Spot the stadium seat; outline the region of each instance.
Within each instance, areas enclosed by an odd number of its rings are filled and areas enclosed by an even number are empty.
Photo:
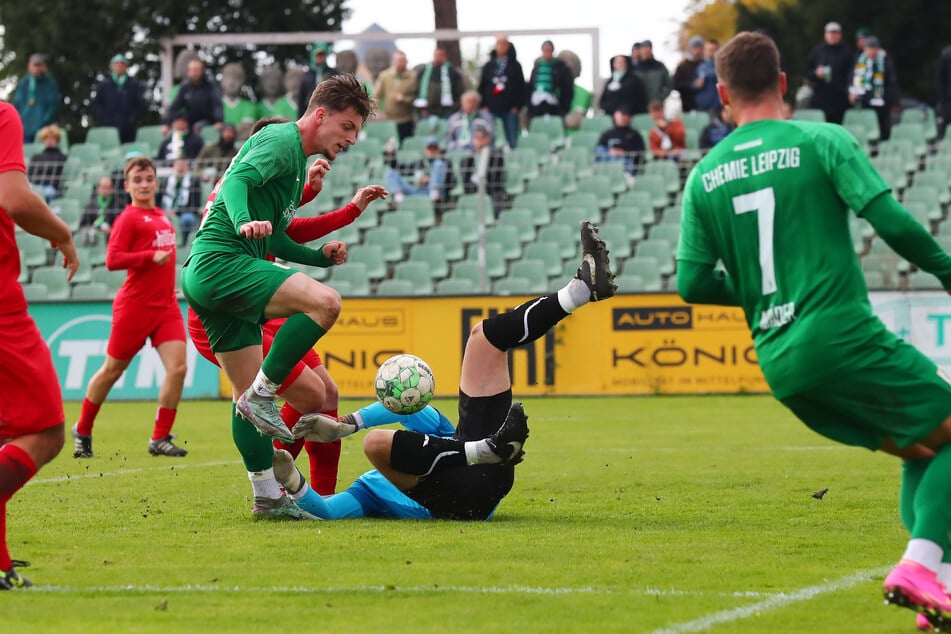
[[[436,280],[444,278],[449,275],[449,261],[442,249],[423,243],[412,245],[407,262],[421,262],[425,264],[429,271],[429,275],[432,279]]]
[[[444,225],[431,228],[426,234],[423,244],[434,246],[442,249],[447,259],[452,262],[462,259],[465,253],[465,246],[458,228],[454,226],[449,226]]]
[[[104,284],[107,288],[110,299],[114,298],[116,293],[125,281],[126,277],[126,271],[121,270],[111,271],[103,266],[94,266],[91,274],[90,281]]]
[[[355,296],[366,296],[370,294],[370,286],[369,277],[366,265],[361,262],[356,262],[348,261],[345,265],[334,267],[333,272],[328,284],[342,294],[342,290],[337,287],[337,281],[343,281],[349,285],[348,294]]]
[[[929,273],[919,271],[908,276],[908,283],[909,289],[918,290],[943,290],[941,283],[938,279]],[[866,274],[866,282],[868,285],[868,274]]]
[[[366,266],[366,276],[371,280],[379,280],[387,277],[387,264],[384,258],[384,253],[382,245],[366,244],[356,244],[348,249],[348,257],[347,262],[342,266],[347,266],[353,263],[360,263]]]
[[[935,112],[933,108],[925,106],[907,108],[903,109],[900,116],[899,123],[918,123],[922,125],[926,141],[930,142],[935,140],[937,136],[937,128]]]
[[[557,278],[561,273],[563,266],[562,258],[560,254],[560,245],[537,241],[525,246],[523,252],[523,257],[527,260],[536,260],[543,263],[545,272],[548,278]],[[613,254],[613,245],[611,245],[612,251]]]
[[[538,242],[554,246],[557,250],[559,256],[562,260],[569,258],[580,257],[579,238],[578,228],[560,224],[550,224],[540,228],[536,238]]]
[[[82,205],[79,201],[73,198],[64,198],[60,197],[52,200],[49,204],[50,209],[66,223],[74,233],[78,230],[83,210]]]
[[[541,133],[530,133],[522,136],[519,140],[517,148],[530,148],[536,151],[540,165],[547,165],[551,163],[553,154],[555,148],[547,134]]]
[[[146,144],[151,148],[157,151],[163,140],[161,125],[147,125],[138,127],[136,133],[135,142]]]
[[[74,301],[108,301],[110,298],[109,288],[104,284],[96,282],[90,282],[88,283],[75,285],[71,290],[70,298]]]
[[[475,212],[471,210],[461,209],[456,209],[445,212],[442,216],[441,227],[452,227],[458,229],[460,239],[464,245],[468,245],[478,239],[478,234],[479,228],[478,219]]]
[[[544,115],[531,118],[529,121],[528,130],[529,134],[541,133],[547,136],[551,144],[552,149],[555,150],[562,148],[565,143],[565,132],[563,119],[559,116]]]
[[[96,144],[104,151],[117,150],[121,143],[119,132],[117,128],[106,126],[90,127],[86,134],[85,142]]]
[[[621,274],[625,276],[637,275],[642,281],[642,291],[655,292],[663,289],[663,280],[659,268],[659,262],[654,258],[638,256],[625,261],[621,270]]]
[[[29,233],[23,232],[18,232],[16,236],[17,243],[22,256],[21,262],[30,268],[47,265],[49,263],[50,249],[49,241]]]
[[[363,132],[367,138],[374,138],[380,141],[384,146],[390,140],[397,142],[399,137],[395,121],[384,119],[374,119],[367,121],[363,128]]]
[[[432,294],[431,282],[430,287],[426,292],[419,292],[419,287],[412,282],[407,280],[395,279],[384,279],[376,286],[376,296],[401,296],[406,297],[416,295],[428,295]]]
[[[436,216],[433,202],[428,196],[406,196],[400,204],[399,211],[400,214],[411,216],[418,228],[428,229],[436,224]]]
[[[586,193],[590,193],[595,195],[597,199],[596,206],[602,210],[612,207],[615,203],[615,193],[609,176],[602,174],[594,174],[579,181],[576,189],[575,194]]]
[[[561,195],[564,196],[576,191],[578,178],[575,166],[567,162],[555,162],[544,167],[542,171],[542,176],[554,177],[559,180]]]
[[[216,144],[220,139],[220,131],[212,125],[205,125],[200,128],[199,134],[205,144]]]
[[[601,231],[602,237],[611,245],[611,238],[636,242],[645,238],[645,234],[642,211],[631,206],[617,205],[606,212],[604,216],[603,225],[610,225],[623,229],[623,233],[608,235]],[[650,218],[653,219],[653,213]]]
[[[59,266],[53,265],[48,266],[42,266],[33,270],[31,274],[31,283],[45,286],[47,290],[47,299],[51,300],[60,301],[69,299],[70,293],[70,285],[66,278],[66,271]]]
[[[363,240],[363,244],[372,245],[380,245],[383,249],[383,258],[385,262],[390,263],[398,261],[403,259],[403,243],[398,229],[393,226],[388,226],[384,223],[377,227],[367,230]]]
[[[597,225],[600,224],[600,211],[581,206],[573,205],[565,205],[554,213],[552,217],[551,223],[555,225],[561,225],[571,228],[573,232],[579,231],[581,221],[587,220],[592,222]]]
[[[496,225],[486,229],[486,234],[485,239],[487,244],[498,244],[502,249],[502,254],[506,261],[510,261],[518,259],[522,253],[522,242],[520,238],[519,231],[515,227]]]
[[[597,145],[601,137],[601,133],[590,132],[586,131],[582,131],[568,137],[568,141],[570,149],[585,149],[593,152]]]
[[[533,148],[520,145],[506,154],[505,159],[506,172],[516,173],[522,178],[527,181],[534,179],[540,174],[540,163],[539,152]]]
[[[925,186],[935,188],[938,203],[943,206],[951,205],[951,180],[949,180],[948,175],[940,171],[928,170],[915,174],[914,187]]]
[[[666,183],[663,177],[656,175],[649,175],[645,174],[636,178],[632,187],[633,191],[644,191],[650,195],[652,204],[655,209],[661,209],[667,206],[670,201]]]
[[[577,179],[585,178],[589,176],[593,173],[594,151],[590,148],[579,146],[573,146],[562,149],[557,155],[558,163],[563,164],[571,165]]]
[[[41,143],[32,142],[28,142],[23,145],[24,153],[24,159],[27,164],[29,164],[30,159],[35,155],[43,151],[45,146]]]
[[[42,301],[46,301],[48,297],[47,289],[45,285],[37,283],[27,283],[22,285],[24,296],[27,302]]]
[[[514,227],[518,231],[519,239],[522,244],[530,243],[535,239],[536,231],[535,217],[531,210],[515,208],[504,211],[499,215],[497,225]]]
[[[487,242],[485,245],[485,262],[486,272],[489,279],[495,279],[501,277],[506,273],[507,267],[502,245],[495,243]],[[478,266],[479,258],[480,245],[477,243],[471,245],[467,248],[466,255],[467,260],[474,263]],[[456,276],[458,264],[453,267],[453,276]],[[480,278],[476,276],[477,283]]]
[[[483,213],[487,224],[494,224],[494,216],[493,203],[491,197],[487,195],[475,194],[465,194],[458,197],[456,205],[456,209],[472,212]],[[474,217],[478,218],[478,214]]]
[[[900,122],[892,127],[890,135],[890,139],[908,139],[911,143],[916,155],[921,158],[925,157],[928,152],[928,144],[923,124],[916,122]]]
[[[392,228],[397,231],[402,247],[407,247],[420,241],[420,234],[418,225],[415,216],[412,212],[405,213],[401,210],[392,212],[388,212],[382,215],[380,221],[380,228]]]
[[[623,163],[615,161],[604,161],[600,162],[596,162],[593,167],[593,175],[603,175],[608,177],[611,185],[612,193],[619,194],[629,189],[628,176],[625,170]]]
[[[445,137],[447,125],[447,119],[432,115],[421,119],[416,122],[415,131],[415,136],[435,136],[441,139]]]
[[[428,290],[417,294],[431,294],[433,283],[432,272],[427,262],[407,260],[396,264],[394,268],[393,279],[406,280],[420,287]]]
[[[636,130],[640,133],[646,144],[648,139],[649,133],[654,126],[653,120],[648,112],[643,112],[632,115],[630,127]]]
[[[855,124],[864,128],[869,142],[876,143],[881,139],[880,131],[877,114],[874,109],[866,108],[850,108],[845,111],[843,118],[843,125],[847,126],[851,124]]]
[[[530,292],[539,294],[546,293],[550,290],[548,282],[548,276],[544,261],[526,258],[522,258],[511,263],[509,266],[507,277],[516,278],[523,278],[529,281]]]
[[[80,246],[76,247],[79,260],[79,266],[71,281],[72,284],[83,284],[91,282],[91,274],[93,266],[91,259],[91,249],[88,247]]]
[[[612,116],[601,113],[596,113],[591,116],[582,119],[579,128],[579,133],[584,132],[589,132],[597,134],[598,136],[606,130],[614,126]]]
[[[646,164],[643,170],[643,175],[657,175],[664,179],[667,186],[668,194],[673,195],[682,189],[680,170],[678,162],[662,160],[660,161],[652,161]]]
[[[653,197],[650,192],[635,189],[623,193],[618,196],[615,205],[607,211],[608,216],[616,210],[629,210],[637,213],[641,219],[641,223],[646,227],[650,226],[658,220],[658,216],[653,204]]]
[[[599,232],[602,238],[607,242],[611,258],[616,259],[625,259],[633,255],[632,242],[626,235],[627,227],[619,223],[602,223],[599,227]]]
[[[680,230],[679,224],[660,224],[650,229],[649,237],[653,239],[660,239],[665,240],[676,249],[679,240]]]
[[[823,110],[816,108],[800,108],[795,110],[792,118],[796,120],[816,122],[825,122],[826,120],[825,114]]]
[[[545,173],[543,173],[527,183],[526,189],[526,193],[539,193],[545,195],[549,210],[555,210],[561,205],[563,192],[563,184],[561,179],[557,176]]]
[[[618,293],[630,293],[641,292],[645,290],[645,283],[642,277],[634,273],[629,274],[621,273],[615,277],[615,283],[618,287]]]
[[[478,293],[478,284],[469,279],[465,278],[447,278],[436,283],[435,290],[435,294],[441,296],[464,295],[470,295]]]

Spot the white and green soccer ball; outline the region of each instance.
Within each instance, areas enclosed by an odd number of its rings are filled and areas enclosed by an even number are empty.
[[[433,398],[435,386],[434,376],[429,366],[421,358],[408,354],[398,354],[384,361],[379,368],[375,379],[374,386],[377,397],[386,409],[396,414],[406,415],[416,413],[425,407]]]

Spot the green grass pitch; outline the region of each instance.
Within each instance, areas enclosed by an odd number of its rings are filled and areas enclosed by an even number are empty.
[[[398,632],[787,632],[914,632],[913,613],[881,604],[881,579],[902,552],[906,538],[897,513],[900,465],[894,458],[834,444],[810,432],[769,396],[722,397],[526,398],[531,434],[514,488],[489,523],[358,520],[331,522],[253,522],[249,484],[231,440],[228,404],[221,402],[183,402],[175,430],[190,453],[185,459],[154,458],[146,450],[155,403],[105,403],[94,431],[95,459],[73,460],[71,444],[7,505],[11,556],[33,563],[25,572],[37,584],[34,589],[0,594],[0,631],[18,632]],[[338,490],[367,468],[359,435],[344,440]],[[79,404],[68,403],[67,423],[75,421]],[[453,401],[439,404],[455,419]],[[827,487],[821,501],[811,494]],[[362,404],[349,401],[341,412]]]

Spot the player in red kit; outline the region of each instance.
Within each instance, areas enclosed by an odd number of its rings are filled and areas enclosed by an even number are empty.
[[[175,292],[175,269],[176,241],[174,227],[166,215],[154,202],[158,184],[155,165],[146,156],[129,159],[125,167],[125,187],[132,200],[116,219],[107,246],[106,265],[109,270],[128,270],[127,278],[113,301],[113,322],[105,361],[88,385],[79,420],[72,430],[75,458],[92,458],[92,428],[97,414],[112,387],[129,365],[132,359],[150,339],[164,365],[166,376],[160,389],[154,428],[147,450],[153,455],[183,457],[188,452],[174,444],[171,432],[182,391],[186,369],[186,342],[184,325]]]
[[[0,404],[0,591],[33,585],[13,569],[26,563],[11,559],[6,542],[6,505],[13,495],[33,477],[38,469],[56,457],[64,444],[64,412],[59,384],[48,348],[34,322],[27,312],[27,303],[18,280],[21,265],[15,237],[14,223],[27,232],[49,240],[63,254],[63,265],[68,269],[67,278],[71,279],[77,270],[79,262],[69,227],[49,210],[44,201],[33,192],[27,179],[23,150],[23,127],[16,110],[8,103],[0,102],[0,333],[0,353],[5,361],[0,365],[0,382],[6,389]]]

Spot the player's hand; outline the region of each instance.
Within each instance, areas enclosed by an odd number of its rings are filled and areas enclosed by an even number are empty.
[[[338,241],[330,241],[322,246],[321,249],[324,255],[333,262],[334,265],[339,265],[345,263],[347,256],[347,249],[345,243]]]
[[[308,441],[325,443],[334,441],[357,432],[357,426],[342,422],[321,414],[306,414],[299,419],[292,430],[296,439],[303,438]]]
[[[158,250],[153,253],[153,262],[157,265],[163,265],[169,262],[172,251]]]
[[[389,192],[382,186],[376,185],[369,185],[357,190],[351,202],[359,208],[362,213],[373,200],[384,199],[387,197]]]
[[[325,159],[319,158],[308,168],[307,177],[307,181],[313,191],[319,194],[322,188],[323,179],[324,177],[330,169],[330,163]]]
[[[270,221],[251,221],[251,222],[244,224],[240,227],[239,233],[246,238],[253,239],[260,239],[272,234],[272,226]]]
[[[67,242],[59,243],[51,243],[53,247],[59,250],[63,256],[63,260],[62,267],[67,270],[67,281],[71,281],[78,269],[79,263],[79,256],[71,236]]]

